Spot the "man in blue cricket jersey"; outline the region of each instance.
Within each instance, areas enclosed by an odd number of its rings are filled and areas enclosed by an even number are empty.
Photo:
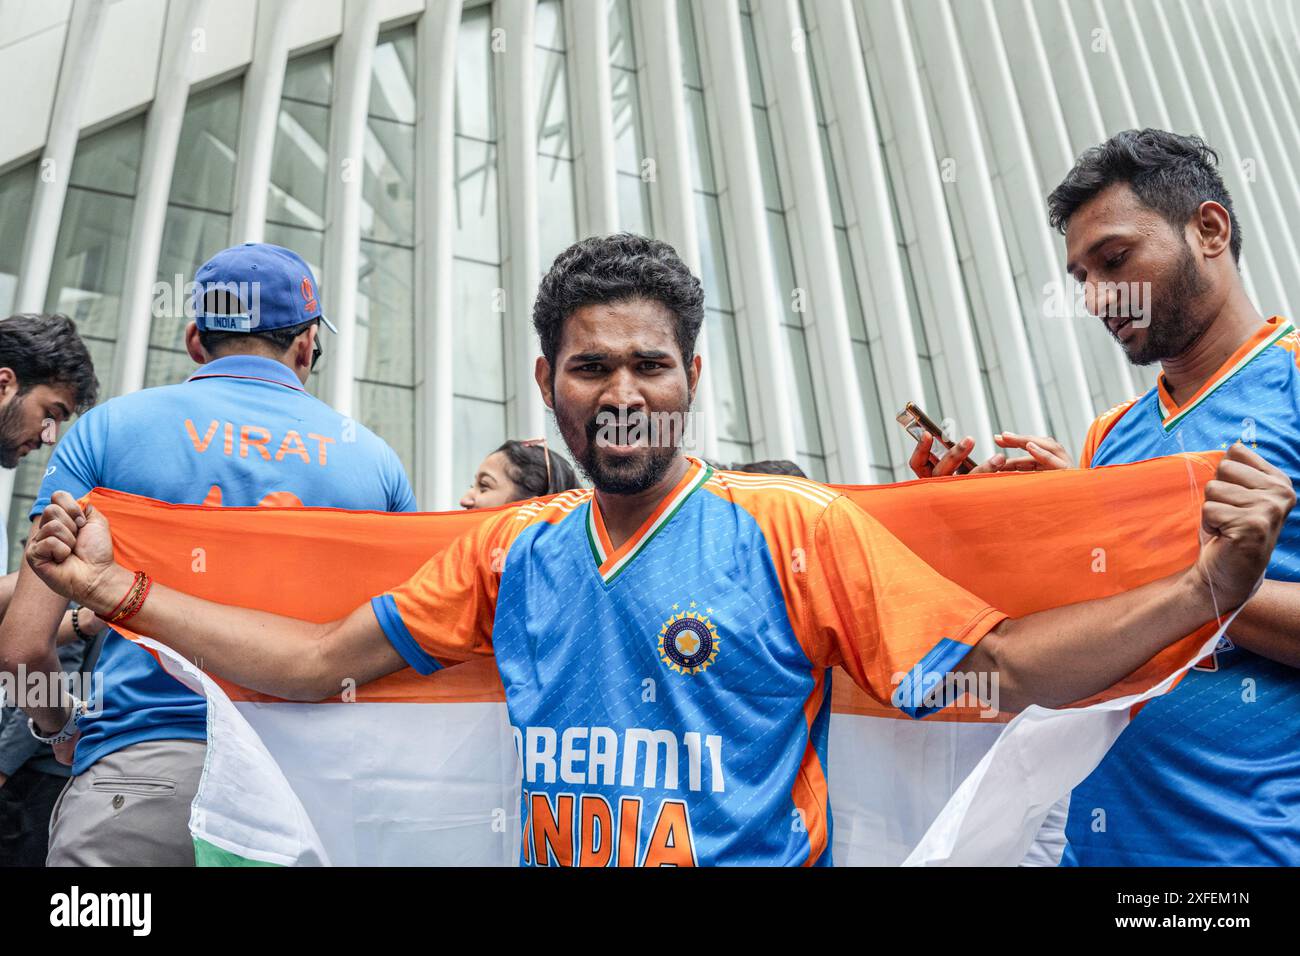
[[[1134,365],[1162,364],[1157,387],[1100,415],[1084,441],[1081,468],[1131,462],[1186,451],[1226,449],[1239,440],[1296,481],[1300,473],[1300,336],[1284,317],[1263,318],[1247,295],[1238,266],[1242,240],[1231,199],[1215,167],[1217,155],[1198,138],[1151,129],[1125,132],[1086,152],[1048,198],[1050,222],[1066,235],[1068,270],[1084,287],[1089,312],[1100,316]],[[1300,512],[1292,510],[1280,535],[1261,588],[1242,610],[1212,655],[1197,664],[1174,691],[1146,704],[1091,776],[1072,793],[1064,823],[1064,840],[1039,837],[1067,865],[1300,865],[1300,559]],[[1030,458],[995,457],[977,470],[1060,468],[1072,465],[1059,443],[1049,437],[1003,435],[997,444],[1027,449]],[[926,462],[930,448],[918,446],[912,468],[921,476],[950,474],[971,449],[968,438],[931,469]],[[1123,309],[1119,299],[1131,283],[1151,283],[1146,315]]]
[[[56,448],[32,514],[39,515],[55,489],[70,489],[79,496],[99,486],[177,503],[240,506],[308,505],[361,510],[415,511],[414,497],[397,453],[369,430],[337,413],[303,389],[320,353],[319,324],[325,322],[311,270],[297,254],[272,244],[248,243],[219,252],[195,273],[194,320],[186,330],[186,350],[201,367],[184,382],[119,396],[83,415]],[[77,735],[72,779],[60,798],[51,825],[49,865],[193,865],[193,849],[186,823],[205,757],[206,703],[167,674],[150,654],[110,631],[94,672],[103,689],[71,728],[60,708],[29,709],[37,733],[56,740]],[[9,611],[0,625],[0,666],[57,672],[54,631],[66,603],[23,566]]]

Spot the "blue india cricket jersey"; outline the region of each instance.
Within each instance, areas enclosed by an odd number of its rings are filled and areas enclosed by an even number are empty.
[[[1139,711],[1092,775],[1070,797],[1063,865],[1300,865],[1300,671],[1234,645],[1230,631],[1211,656],[1198,664],[1171,693],[1153,699]],[[1162,385],[1100,417],[1089,432],[1082,463],[1086,467],[1131,462],[1188,451],[1222,450],[1239,440],[1296,480],[1300,478],[1300,339],[1290,323],[1275,317],[1268,321],[1187,403],[1176,407]],[[1266,574],[1278,581],[1300,581],[1300,511],[1289,515]]]
[[[829,865],[832,827],[828,795],[829,667],[839,665],[872,697],[920,717],[913,695],[895,690],[899,673],[920,678],[948,672],[1004,615],[934,571],[860,508],[830,488],[800,479],[720,472],[692,459],[682,479],[630,540],[614,546],[591,491],[579,490],[497,513],[431,559],[407,583],[371,601],[385,635],[411,666],[426,674],[447,661],[495,654],[523,772],[521,862],[526,865]]]

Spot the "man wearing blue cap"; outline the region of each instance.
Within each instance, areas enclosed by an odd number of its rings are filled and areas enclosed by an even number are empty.
[[[56,448],[30,516],[38,517],[56,488],[82,495],[97,485],[176,503],[239,506],[308,505],[360,510],[413,511],[416,502],[397,454],[370,430],[332,410],[303,388],[321,353],[319,323],[335,329],[322,312],[314,278],[307,264],[292,251],[268,244],[248,243],[219,252],[195,273],[192,322],[186,330],[186,350],[201,367],[183,383],[147,389],[112,399],[83,415]],[[97,693],[67,725],[62,708],[28,709],[37,737],[62,742],[76,739],[72,778],[60,798],[51,823],[48,865],[193,865],[188,819],[206,750],[206,703],[167,674],[150,654],[109,630],[91,681]],[[8,615],[0,626],[0,660],[25,663],[28,671],[56,671],[55,630],[66,603],[23,565]],[[195,573],[208,573],[196,554]]]

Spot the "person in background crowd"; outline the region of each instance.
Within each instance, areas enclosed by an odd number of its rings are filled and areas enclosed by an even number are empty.
[[[1050,224],[1065,234],[1069,271],[1084,286],[1088,310],[1104,322],[1133,365],[1161,364],[1158,386],[1099,415],[1084,439],[1081,468],[1137,461],[1185,451],[1222,450],[1240,440],[1296,483],[1300,474],[1300,334],[1280,315],[1265,320],[1248,297],[1238,265],[1243,236],[1213,150],[1197,137],[1148,129],[1125,131],[1086,152],[1048,198]],[[1072,865],[1300,865],[1300,547],[1300,512],[1290,512],[1261,584],[1212,655],[1191,669],[1174,692],[1146,703],[1089,778],[1070,797],[1063,837],[1039,836],[1050,855],[1035,861]],[[998,445],[1025,448],[1031,457],[987,462],[976,471],[1073,468],[1061,443],[1050,437],[1012,436]],[[919,477],[950,474],[971,451],[968,438],[929,470],[928,443],[911,460]],[[1146,314],[1123,308],[1122,291],[1145,288]]]
[[[531,498],[546,496],[579,487],[577,476],[568,461],[545,446],[544,439],[526,441],[508,440],[485,458],[478,468],[472,484],[459,503],[462,508],[469,510],[492,508]]]
[[[801,467],[791,460],[762,460],[748,463],[734,465],[732,470],[749,473],[777,475],[788,475],[806,478],[806,474]]]
[[[201,367],[183,383],[146,389],[115,398],[83,415],[56,448],[31,515],[39,515],[56,487],[84,495],[97,485],[175,503],[239,506],[307,505],[360,510],[413,511],[416,503],[398,455],[372,432],[316,399],[303,388],[321,353],[319,324],[334,328],[324,316],[311,270],[297,254],[278,246],[247,242],[219,253],[196,271],[192,321],[184,331],[187,353]],[[205,759],[207,703],[171,677],[149,653],[109,630],[94,670],[104,689],[91,706],[28,708],[35,728],[50,742],[76,741],[73,776],[56,804],[50,831],[48,865],[194,865],[188,818]],[[23,566],[0,631],[0,669],[55,673],[55,627],[66,603]]]
[[[0,468],[13,469],[29,453],[56,441],[60,425],[76,413],[94,405],[99,390],[92,359],[73,322],[66,315],[19,313],[0,320]],[[46,835],[52,806],[67,777],[67,769],[56,761],[49,747],[31,738],[25,714],[9,700],[0,712],[0,865],[40,865],[44,862]],[[59,664],[65,672],[78,670],[87,644],[72,632],[72,613],[67,612],[60,627]],[[0,617],[7,609],[17,577],[17,572],[0,578]],[[7,524],[0,521],[0,560],[8,560]],[[86,611],[83,616],[84,633],[94,635],[93,615]]]
[[[70,767],[56,757],[52,747],[37,740],[30,732],[27,715],[21,708],[7,705],[0,708],[0,866],[44,867],[47,855],[49,824],[55,804],[70,775]],[[58,640],[58,658],[63,674],[70,676],[89,671],[94,666],[91,658],[100,646],[98,638],[105,626],[89,609],[77,608],[70,612],[60,630]]]
[[[73,415],[95,405],[99,387],[91,357],[72,320],[65,315],[20,313],[0,321],[0,468],[15,469],[22,458],[46,444],[52,444],[57,440],[59,427]],[[0,521],[0,555],[8,562],[7,525]]]

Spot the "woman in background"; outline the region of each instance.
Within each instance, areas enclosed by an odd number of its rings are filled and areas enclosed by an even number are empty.
[[[580,486],[577,477],[569,462],[547,447],[544,438],[526,441],[508,440],[485,458],[478,468],[470,488],[459,502],[461,507],[469,510],[499,507],[517,501],[554,494]]]

